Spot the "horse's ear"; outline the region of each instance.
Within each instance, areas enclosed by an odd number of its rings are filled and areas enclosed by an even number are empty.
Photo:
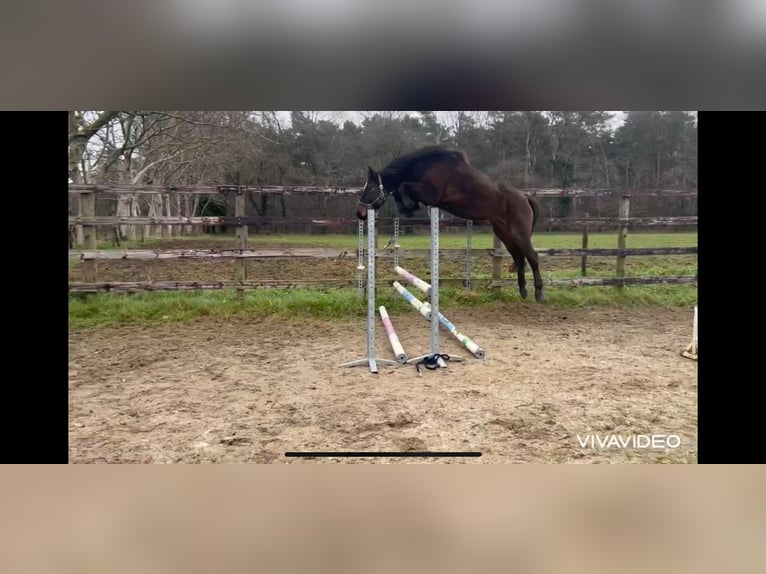
[[[370,178],[374,178],[376,175],[376,173],[371,166],[368,166],[368,173]]]

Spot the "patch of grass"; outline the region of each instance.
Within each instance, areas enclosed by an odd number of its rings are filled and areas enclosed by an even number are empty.
[[[367,316],[366,299],[359,300],[355,289],[338,290],[278,290],[248,291],[241,301],[233,290],[185,293],[163,292],[130,295],[100,294],[87,299],[69,296],[69,322],[72,329],[123,324],[152,325],[179,322],[202,317],[228,318],[237,316],[258,317],[274,316],[289,319],[300,317],[327,320],[336,320]],[[698,301],[696,285],[648,285],[644,286],[627,286],[621,289],[609,287],[547,288],[545,305],[566,308],[605,305],[627,305],[692,306]],[[463,289],[445,288],[440,290],[441,309],[449,318],[449,310],[517,304],[534,305],[532,285],[527,302],[521,299],[516,289],[503,289],[497,292],[483,290],[469,292]],[[385,305],[390,312],[407,312],[410,308],[408,303],[392,290],[378,288],[376,305]]]
[[[207,316],[224,318],[242,315],[258,317],[275,315],[287,317],[299,315],[318,318],[332,318],[355,314],[359,311],[354,292],[329,292],[310,290],[261,291],[246,292],[244,299],[238,299],[234,290],[185,293],[171,292],[142,293],[133,295],[99,294],[90,298],[70,297],[69,304],[70,327],[87,327],[112,324],[153,324],[165,322],[177,322]]]
[[[100,294],[85,300],[75,296],[70,297],[69,306],[70,327],[76,328],[133,323],[149,325],[167,322],[178,322],[205,316],[224,318],[238,316],[258,317],[275,316],[294,319],[300,317],[334,320],[352,317],[363,318],[366,313],[366,300],[358,301],[356,289],[274,290],[248,290],[243,300],[238,299],[234,291],[184,292],[161,292],[131,295]],[[619,289],[612,287],[546,288],[546,305],[558,307],[582,307],[600,305],[632,305],[691,306],[697,302],[697,285],[629,285]],[[528,301],[522,301],[515,285],[498,291],[479,290],[468,292],[463,289],[442,287],[440,295],[443,310],[488,307],[511,304],[535,304],[531,270],[527,270]],[[697,257],[693,255],[628,257],[626,267],[627,276],[694,275],[697,271]],[[349,235],[251,235],[252,243],[310,245],[356,249],[356,237]],[[628,236],[628,247],[693,246],[697,244],[697,233],[637,233]],[[542,258],[543,280],[580,278],[580,258]],[[543,233],[534,235],[537,248],[575,248],[581,245],[581,235],[574,233]],[[384,305],[393,312],[407,312],[410,306],[391,289],[378,288],[377,305]],[[614,276],[614,257],[589,257],[588,276]],[[400,241],[403,248],[428,249],[431,239],[425,234],[417,236],[401,236]],[[595,233],[590,236],[590,247],[616,247],[616,233]],[[476,281],[491,277],[491,263],[489,257],[474,261],[473,276]],[[442,263],[442,277],[463,277],[463,261],[447,260]],[[460,248],[465,246],[465,233],[441,235],[441,248]],[[427,260],[407,260],[401,264],[423,279],[428,280]],[[234,241],[230,235],[207,235],[202,237],[173,237],[173,241],[185,239],[218,242]],[[475,248],[491,248],[492,234],[478,233],[472,238]],[[120,245],[120,249],[151,246],[162,248],[162,239]],[[378,278],[396,278],[381,266]],[[312,267],[318,274],[313,279],[320,279],[324,269],[318,264]],[[505,260],[503,277],[510,279]],[[389,238],[381,235],[380,244],[384,245]],[[70,269],[79,262],[70,261]]]
[[[251,244],[264,244],[323,247],[345,249],[356,249],[358,240],[354,234],[322,234],[260,235],[251,233],[248,239]],[[666,233],[644,232],[629,232],[627,242],[628,248],[663,247],[689,247],[697,245],[697,232]],[[98,249],[132,249],[161,248],[163,243],[169,241],[203,241],[213,243],[235,242],[235,237],[231,234],[209,234],[196,236],[178,236],[166,239],[158,238],[148,238],[144,241],[122,241],[119,247],[108,241],[100,243]],[[555,232],[550,233],[540,232],[533,235],[533,243],[537,249],[566,248],[579,248],[583,245],[581,233]],[[616,231],[599,233],[595,232],[589,234],[589,248],[617,248],[617,236]],[[430,236],[425,233],[418,235],[400,235],[399,243],[403,249],[430,249]],[[441,233],[440,238],[440,247],[444,249],[458,249],[466,247],[466,233]],[[475,249],[487,249],[493,246],[493,234],[486,232],[474,232],[471,243]],[[380,233],[379,244],[382,248],[392,236],[387,233]]]
[[[121,250],[126,249],[162,249],[162,244],[171,241],[175,242],[180,241],[205,241],[213,244],[220,243],[232,243],[236,241],[236,236],[227,234],[207,234],[195,236],[175,236],[171,238],[147,238],[143,241],[137,240],[132,241],[122,240],[119,247],[110,242],[104,242],[98,245],[98,249],[117,249]]]
[[[692,306],[697,302],[697,285],[653,285],[625,286],[621,289],[601,286],[569,288],[546,288],[544,291],[546,299],[543,304],[547,306],[566,308],[621,305],[636,306],[642,305],[667,307]],[[498,294],[488,291],[469,292],[458,289],[442,289],[440,293],[440,303],[446,308],[455,308],[490,305],[501,303],[513,303],[534,305],[534,286],[527,284],[529,295],[526,301],[522,299],[515,288],[502,289]]]
[[[186,236],[174,236],[170,238],[148,237],[144,241],[138,240],[120,240],[119,246],[115,244],[111,239],[100,240],[97,245],[97,249],[102,250],[146,249],[162,249],[162,244],[171,241],[202,241],[212,243],[218,243],[235,242],[237,238],[232,234],[202,234],[204,235]],[[76,244],[73,249],[80,250],[85,250],[84,246],[80,244]]]
[[[627,248],[692,247],[697,245],[697,232],[671,233],[637,232],[629,232],[627,238]],[[578,233],[554,233],[538,233],[533,236],[533,243],[537,249],[548,248],[582,248],[582,235]],[[617,248],[617,233],[615,232],[589,233],[588,248]]]

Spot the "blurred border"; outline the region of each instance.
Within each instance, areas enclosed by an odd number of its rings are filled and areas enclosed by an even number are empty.
[[[763,572],[766,562],[763,537],[766,532],[766,472],[763,467],[561,466],[428,467],[419,465],[376,467],[308,466],[298,474],[281,465],[267,468],[241,465],[199,466],[103,466],[91,467],[0,467],[0,571],[13,573],[138,572],[359,572],[566,572],[740,573]]]
[[[336,0],[319,5],[303,0],[246,3],[239,0],[171,0],[161,3],[138,2],[104,5],[82,0],[65,4],[35,1],[7,6],[0,21],[0,66],[3,71],[2,108],[13,109],[545,109],[759,109],[766,100],[766,77],[762,72],[766,58],[766,23],[762,1],[732,0],[724,4],[686,0],[643,0],[617,4],[603,0],[542,0],[532,3],[489,0],[410,3],[401,1],[372,5]]]

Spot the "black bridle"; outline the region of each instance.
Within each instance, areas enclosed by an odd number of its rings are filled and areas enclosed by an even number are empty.
[[[363,202],[360,198],[359,204],[369,209],[377,210],[379,208],[385,203],[387,196],[382,183],[382,179],[380,174],[378,172],[379,191],[379,195],[372,201],[368,203]]]

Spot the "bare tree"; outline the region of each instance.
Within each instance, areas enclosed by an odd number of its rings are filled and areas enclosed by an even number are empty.
[[[89,142],[102,130],[111,123],[118,113],[114,111],[104,111],[90,114],[82,111],[70,111],[68,115],[68,139],[69,147],[68,151],[69,173],[69,179],[72,183],[79,184],[84,182],[85,168],[84,158]],[[83,244],[83,232],[82,225],[77,225],[75,230],[76,236],[75,243]],[[77,198],[77,211],[79,215],[82,211],[81,196]]]
[[[205,180],[222,181],[229,180],[246,165],[254,165],[258,151],[268,138],[262,133],[251,112],[214,112],[124,111],[111,114],[111,123],[98,133],[98,144],[92,168],[99,180],[131,184],[142,183],[170,184],[175,182],[198,183]],[[144,206],[150,216],[178,216],[181,212],[181,198],[173,201],[155,194]],[[120,216],[135,216],[141,214],[142,208],[138,194],[122,195],[118,197],[116,214]],[[136,239],[136,226],[121,225],[120,236],[130,239]],[[170,235],[172,226],[162,227],[164,235]],[[194,213],[196,206],[184,209],[188,216]],[[145,228],[143,232],[151,234],[157,229]]]

